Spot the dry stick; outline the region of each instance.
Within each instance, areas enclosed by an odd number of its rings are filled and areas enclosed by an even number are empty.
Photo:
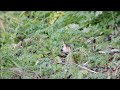
[[[88,65],[88,60],[87,62],[83,64],[84,67],[87,63]]]
[[[77,66],[84,69],[89,71],[93,73],[96,73],[97,75],[98,72],[91,70],[83,66],[76,64]]]

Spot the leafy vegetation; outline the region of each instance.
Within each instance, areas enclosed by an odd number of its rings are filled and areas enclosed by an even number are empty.
[[[12,11],[2,12],[1,10],[0,15],[0,68],[1,66],[0,73],[0,78],[5,79],[61,79],[120,79],[120,22],[120,11]],[[61,52],[62,44],[63,46],[63,41],[72,45],[72,50],[65,58],[64,56],[65,63],[62,62]],[[74,63],[70,62],[74,61]]]

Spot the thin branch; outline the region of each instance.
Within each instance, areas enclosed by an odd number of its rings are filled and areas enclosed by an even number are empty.
[[[86,70],[91,72],[97,74],[98,72],[92,70],[80,65],[76,64],[77,66],[78,67],[79,67]]]

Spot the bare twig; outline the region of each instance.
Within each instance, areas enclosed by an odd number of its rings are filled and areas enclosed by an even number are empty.
[[[82,65],[85,66],[88,64],[88,60],[87,62]]]
[[[93,73],[97,74],[98,72],[91,70],[83,66],[76,64],[78,68],[79,67],[82,68]]]

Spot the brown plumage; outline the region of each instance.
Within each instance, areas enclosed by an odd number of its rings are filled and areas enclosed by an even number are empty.
[[[65,60],[67,56],[71,51],[71,45],[67,44],[66,45],[63,41],[63,45],[61,49],[61,54],[59,55],[62,61],[62,63],[65,63]]]
[[[71,46],[68,44],[63,44],[62,52],[63,51],[65,53],[69,53],[71,50]]]
[[[62,39],[63,45],[61,51],[62,53],[69,54],[71,50],[71,45],[70,44],[66,44]]]

